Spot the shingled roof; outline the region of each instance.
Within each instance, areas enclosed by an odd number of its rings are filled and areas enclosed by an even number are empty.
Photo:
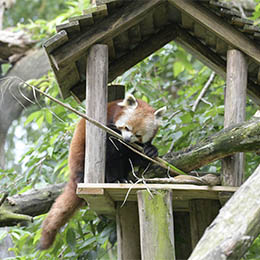
[[[94,44],[98,43],[107,44],[109,48],[109,83],[136,64],[169,42],[174,40],[186,49],[205,64],[225,78],[226,70],[226,62],[227,50],[231,48],[239,49],[248,56],[248,94],[256,103],[260,105],[260,29],[250,20],[242,17],[241,13],[227,5],[217,1],[201,0],[141,0],[99,0],[96,7],[87,10],[80,16],[70,18],[68,22],[57,26],[57,34],[46,41],[44,47],[47,53],[53,70],[56,76],[60,91],[63,98],[73,95],[82,101],[85,97],[86,57],[88,49]]]

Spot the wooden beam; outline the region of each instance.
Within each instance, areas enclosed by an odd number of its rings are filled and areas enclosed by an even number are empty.
[[[169,3],[174,5],[183,12],[185,13],[197,22],[211,31],[224,40],[227,44],[236,48],[242,51],[248,55],[258,63],[260,63],[260,49],[258,45],[230,25],[223,19],[219,17],[202,6],[195,1],[185,0],[169,0]]]
[[[174,234],[172,202],[172,192],[167,190],[153,191],[150,193],[146,190],[142,191],[138,191],[138,205],[139,213],[140,229],[141,251],[142,260],[172,259],[173,260],[175,259]]]
[[[109,216],[114,216],[116,213],[115,204],[108,193],[103,189],[98,189],[92,190],[92,194],[88,194],[87,191],[84,195],[84,192],[80,192],[80,189],[77,189],[77,195],[81,198],[82,198],[87,202],[90,209],[96,212],[97,212],[97,214]]]
[[[43,43],[43,46],[48,54],[52,52],[52,51],[65,43],[69,40],[67,33],[65,30],[61,30],[61,31],[57,33],[53,36],[47,40]]]
[[[113,81],[117,76],[121,75],[130,68],[157,50],[161,48],[166,44],[172,40],[174,40],[177,35],[177,31],[175,30],[175,26],[171,25],[168,25],[163,29],[159,32],[157,34],[153,35],[145,41],[140,44],[135,48],[125,55],[120,57],[116,60],[113,63],[109,64],[109,82]]]
[[[132,185],[134,184],[110,183],[79,183],[78,186],[79,190],[78,191],[85,194],[88,190],[88,194],[92,194],[92,190],[96,195],[95,190],[98,189],[104,189],[110,194],[111,198],[115,201],[123,201],[128,191],[129,193],[129,197],[132,201],[137,199],[133,199],[133,196],[136,196],[136,192],[141,189],[141,190],[149,188],[150,189],[169,189],[174,191],[173,198],[175,200],[197,199],[196,198],[218,199],[218,193],[224,191],[231,192],[235,192],[237,189],[237,187],[215,186],[202,186],[186,184],[138,184]]]
[[[140,190],[152,189],[156,190],[163,189],[168,189],[173,191],[173,196],[172,198],[174,202],[173,205],[174,211],[189,211],[189,200],[194,199],[208,199],[219,200],[219,194],[225,192],[230,194],[234,193],[238,189],[235,187],[213,186],[205,186],[187,185],[179,184],[134,184],[119,184],[97,183],[78,183],[77,195],[81,197],[88,201],[88,197],[92,197],[94,194],[97,204],[98,204],[97,200],[103,200],[103,194],[107,194],[112,201],[118,202],[122,203],[125,199],[127,202],[132,201],[137,201],[137,192]],[[95,208],[96,212],[100,215],[102,211],[102,208]]]
[[[113,38],[123,32],[127,30],[132,26],[138,23],[144,19],[145,15],[149,13],[153,8],[155,8],[165,0],[151,0],[149,1],[131,1],[125,6],[120,9],[120,11],[104,19],[102,23],[99,23],[99,26],[92,26],[87,32],[83,33],[76,38],[70,41],[59,48],[59,50],[53,52],[53,58],[59,69],[70,62],[75,61],[85,54],[88,48],[92,45],[97,42],[107,41]]]
[[[229,50],[227,56],[227,73],[225,97],[224,128],[243,122],[245,119],[246,94],[247,84],[247,70],[248,66],[245,55],[241,51],[235,50]],[[243,153],[238,153],[223,159],[222,171],[223,173],[223,185],[238,186],[242,184],[244,173],[244,157]]]
[[[140,242],[140,232],[138,222],[139,224],[138,208],[136,202],[126,202],[122,207],[122,203],[117,203],[116,221],[117,223],[117,241],[118,259],[120,260],[137,259],[141,259]]]
[[[219,75],[224,78],[225,78],[226,72],[226,62],[218,55],[211,50],[205,45],[201,43],[198,39],[193,36],[187,31],[179,27],[175,27],[178,32],[178,36],[177,36],[175,41],[178,43],[190,53],[201,61],[206,65],[213,70]]]
[[[197,58],[206,65],[214,71],[219,75],[225,79],[226,77],[226,61],[221,58],[220,56],[215,53],[202,43],[191,35],[190,36],[189,32],[179,27],[176,27],[177,32],[178,30],[178,35],[175,40],[180,45],[195,57]],[[250,98],[258,105],[260,105],[260,90],[259,86],[255,84],[252,80],[248,80],[247,92]]]
[[[94,119],[101,123],[106,124],[107,120],[107,89],[108,67],[108,47],[105,45],[93,45],[90,50],[87,58],[86,79],[86,113],[89,117]],[[105,157],[106,137],[106,133],[101,129],[86,121],[85,153],[85,170],[84,183],[104,183],[105,179]]]

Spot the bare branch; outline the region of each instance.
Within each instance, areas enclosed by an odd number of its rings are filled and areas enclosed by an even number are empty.
[[[200,101],[200,99],[201,101],[203,97],[210,85],[214,79],[215,75],[216,75],[215,72],[212,72],[208,80],[204,86],[197,99],[194,103],[192,109],[192,110],[194,113]]]

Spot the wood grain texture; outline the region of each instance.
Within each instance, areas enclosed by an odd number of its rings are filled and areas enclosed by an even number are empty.
[[[138,191],[138,204],[140,227],[141,252],[142,260],[175,259],[174,234],[173,216],[172,203],[172,191],[166,190],[151,191],[152,197],[148,191],[144,190],[145,191]]]
[[[196,245],[202,236],[207,227],[208,227],[217,215],[219,211],[220,207],[220,202],[217,200],[201,200],[195,199],[197,200],[191,200],[189,204],[190,204],[190,220],[191,234],[192,248],[195,248]]]
[[[108,67],[108,49],[106,45],[93,45],[90,50],[87,58],[86,81],[86,114],[90,117],[105,125],[107,120],[107,89]],[[103,183],[105,180],[105,153],[106,133],[101,129],[86,121],[86,131],[85,152],[86,156],[85,161],[85,170],[84,183]]]
[[[194,1],[186,0],[169,0],[169,3],[174,5],[183,12],[185,13],[197,22],[208,29],[213,32],[219,37],[223,39],[227,44],[236,48],[242,51],[251,57],[257,62],[260,63],[260,48],[253,41],[249,39],[242,33],[233,28],[232,26],[227,24],[224,20],[217,16],[213,13],[208,12],[208,10]]]
[[[76,60],[86,53],[87,49],[91,46],[97,42],[106,41],[115,37],[124,31],[137,24],[144,18],[147,13],[164,1],[162,0],[152,0],[148,1],[132,1],[124,7],[122,8],[122,12],[118,12],[104,19],[104,22],[100,24],[98,28],[94,27],[90,28],[87,32],[83,33],[78,37],[65,44],[59,48],[59,50],[53,52],[53,56],[59,68],[63,67],[64,65]]]
[[[117,225],[117,242],[118,256],[118,260],[124,260],[135,259],[133,260],[141,259],[140,243],[140,239],[139,220],[137,202],[126,202],[123,206],[119,203],[117,203],[116,219]]]
[[[228,127],[235,124],[243,122],[245,119],[246,93],[247,87],[247,69],[248,67],[245,55],[241,52],[237,50],[229,50],[227,56],[227,68],[225,100],[224,127]],[[244,166],[245,162],[243,153],[239,153],[223,159],[222,171],[223,173],[223,185],[239,186],[242,184],[244,173]]]

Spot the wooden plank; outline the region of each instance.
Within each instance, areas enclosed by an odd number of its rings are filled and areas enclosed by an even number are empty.
[[[251,57],[260,64],[260,50],[259,46],[255,44],[255,43],[240,32],[235,29],[221,18],[210,12],[205,8],[200,5],[194,1],[186,0],[169,0],[169,2],[175,6],[188,15],[197,22],[200,23],[208,29],[213,32],[219,37],[223,39],[227,44],[233,46],[238,49],[242,51]]]
[[[227,75],[225,97],[224,129],[228,126],[243,122],[245,119],[246,93],[247,85],[247,80],[248,66],[247,62],[246,57],[243,53],[238,50],[229,50],[227,57]],[[223,159],[222,171],[223,173],[223,185],[239,186],[242,184],[244,172],[244,155],[241,153],[239,153]]]
[[[87,202],[90,209],[96,212],[101,215],[112,216],[114,216],[116,212],[115,205],[114,201],[111,198],[104,190],[105,189],[96,189],[95,194],[89,195],[87,197],[77,192],[77,195],[81,198],[85,199]]]
[[[120,7],[128,1],[120,0],[96,0],[96,4],[97,6],[101,5],[106,4],[108,12],[109,13],[115,9]]]
[[[125,87],[122,85],[109,85],[108,88],[108,102],[118,99],[123,99],[124,97]],[[86,94],[84,90],[85,90],[85,82],[80,82],[80,83],[75,86],[75,87],[71,89],[71,95],[76,99],[78,103],[80,103],[84,100],[85,100]]]
[[[194,249],[196,245],[202,236],[204,232],[217,215],[219,211],[220,207],[220,202],[217,200],[191,200],[190,203],[190,220],[191,234],[192,248]]]
[[[95,193],[97,189],[104,189],[109,195],[113,201],[121,201],[121,202],[125,200],[130,201],[136,201],[136,195],[138,190],[146,190],[147,188],[156,190],[161,189],[166,189],[173,190],[173,201],[186,201],[192,199],[213,199],[217,200],[219,197],[219,193],[224,191],[229,192],[234,192],[238,189],[236,187],[214,186],[211,187],[207,186],[185,185],[179,184],[146,184],[148,185],[140,184],[122,184],[92,183],[84,184],[80,183],[82,184],[78,184],[78,193],[83,195],[90,194],[91,195],[93,189]],[[184,209],[187,208],[187,204],[183,204]]]
[[[237,17],[232,17],[230,23],[236,26],[238,26],[242,28],[245,24],[253,25],[253,21],[245,18]]]
[[[194,25],[194,33],[197,38],[201,40],[205,40],[207,35],[207,30],[202,26],[200,25],[202,24],[196,23]],[[190,17],[189,18],[191,21]]]
[[[260,32],[260,28],[258,26],[250,25],[246,24],[246,26],[245,24],[242,31],[248,33],[252,34],[257,33],[259,33]]]
[[[106,124],[107,120],[107,89],[108,67],[108,49],[106,45],[93,45],[90,50],[87,58],[86,79],[86,114],[90,117],[101,123]],[[105,161],[106,133],[101,129],[86,121],[85,153],[85,170],[84,183],[103,183],[105,180]]]
[[[70,22],[62,24],[56,26],[56,31],[59,32],[63,30],[64,30],[68,33],[67,34],[75,33],[76,31],[76,33],[80,31],[79,21],[73,21],[71,22]]]
[[[198,40],[187,32],[187,31],[178,27],[177,26],[178,35],[175,41],[180,44],[182,45],[182,47],[192,54],[206,65],[217,73],[224,78],[225,78],[226,64],[224,60],[221,57],[204,45]]]
[[[153,15],[154,11],[152,11],[148,13],[140,23],[140,30],[142,37],[146,37],[154,33],[155,29],[154,26]]]
[[[154,27],[156,28],[160,28],[164,26],[168,21],[168,16],[167,11],[168,4],[163,4],[159,6],[154,10],[153,17]]]
[[[82,29],[84,29],[84,27],[91,25],[94,23],[93,17],[91,13],[83,15],[79,16],[71,17],[70,16],[69,21],[72,22],[78,21],[81,28]]]
[[[178,43],[185,49],[195,57],[197,58],[206,65],[213,70],[222,77],[226,79],[226,61],[224,60],[218,55],[204,45],[187,32],[181,28],[177,27],[176,29],[178,37],[174,40]],[[254,81],[249,79],[248,81],[247,92],[251,99],[258,105],[260,105],[260,90],[258,86],[253,82]],[[252,60],[252,62],[256,62],[254,61]]]
[[[111,60],[115,59],[116,55],[116,53],[114,45],[113,39],[110,40],[105,43],[108,47],[109,56],[109,60]]]
[[[73,39],[66,44],[60,47],[59,50],[54,51],[53,58],[56,62],[58,69],[69,63],[78,59],[83,55],[84,55],[89,47],[98,41],[99,42],[106,41],[118,35],[122,32],[139,23],[148,12],[152,9],[157,7],[163,0],[152,0],[150,1],[132,1],[126,6],[122,7],[122,11],[114,14],[105,18],[104,22],[99,24],[99,26],[93,26],[86,32],[80,35],[75,39]]]
[[[189,16],[182,12],[181,14],[182,20],[182,27],[185,29],[192,31],[194,30],[194,21],[192,18],[191,20]]]
[[[56,79],[59,85],[63,87],[61,88],[59,88],[60,94],[63,99],[64,99],[70,96],[70,90],[71,86],[78,84],[80,81],[80,77],[76,66],[75,63],[71,63],[70,65],[65,67],[62,71],[57,71],[56,67],[51,63],[51,66],[55,74]]]
[[[90,14],[92,15],[95,22],[102,19],[108,15],[108,12],[106,4],[103,4],[99,5],[95,7],[84,10],[83,9],[83,14],[86,15]]]
[[[217,38],[215,34],[209,31],[207,31],[206,38],[206,40],[205,41],[207,46],[215,49],[216,47],[216,40]]]
[[[57,33],[53,36],[47,40],[43,43],[43,46],[48,54],[52,52],[55,49],[59,47],[68,41],[68,39],[69,39],[66,31],[65,30],[61,30],[61,31]]]
[[[141,259],[140,242],[140,232],[138,222],[139,224],[138,208],[136,202],[126,202],[122,208],[120,203],[117,203],[116,217],[117,229],[117,243],[118,259],[121,260],[137,259]]]
[[[115,189],[127,191],[129,189],[133,190],[146,189],[169,189],[177,191],[183,191],[183,195],[190,192],[195,191],[199,193],[203,193],[203,191],[211,192],[213,193],[223,191],[234,192],[238,189],[237,187],[221,186],[202,186],[187,184],[135,184],[115,183],[79,183],[78,186],[81,190],[82,193],[86,189],[99,188],[107,190],[107,191]]]
[[[141,43],[135,48],[130,52],[129,52],[125,55],[114,61],[109,65],[109,82],[113,81],[116,77],[122,74],[134,65],[136,64],[151,54],[155,51],[159,49],[172,40],[177,36],[177,32],[176,31],[173,27],[172,25],[167,25],[163,30],[159,32],[155,35],[153,35],[145,41]]]
[[[138,23],[137,25],[136,25],[132,27],[128,30],[129,40],[129,48],[132,49],[136,47],[138,43],[139,44],[140,43],[142,39],[140,31],[140,27]]]
[[[141,252],[142,260],[175,259],[174,234],[173,214],[172,205],[172,191],[162,190],[154,192],[152,190],[152,198],[149,192],[145,190],[146,191],[138,191],[138,205],[140,226],[140,230]]]
[[[222,56],[226,56],[228,48],[228,46],[225,41],[224,42],[221,38],[217,38],[216,41],[216,53]]]
[[[114,44],[116,52],[116,56],[120,56],[119,54],[123,52],[124,54],[128,49],[129,51],[129,42],[128,31],[125,31],[123,32],[114,38]]]

